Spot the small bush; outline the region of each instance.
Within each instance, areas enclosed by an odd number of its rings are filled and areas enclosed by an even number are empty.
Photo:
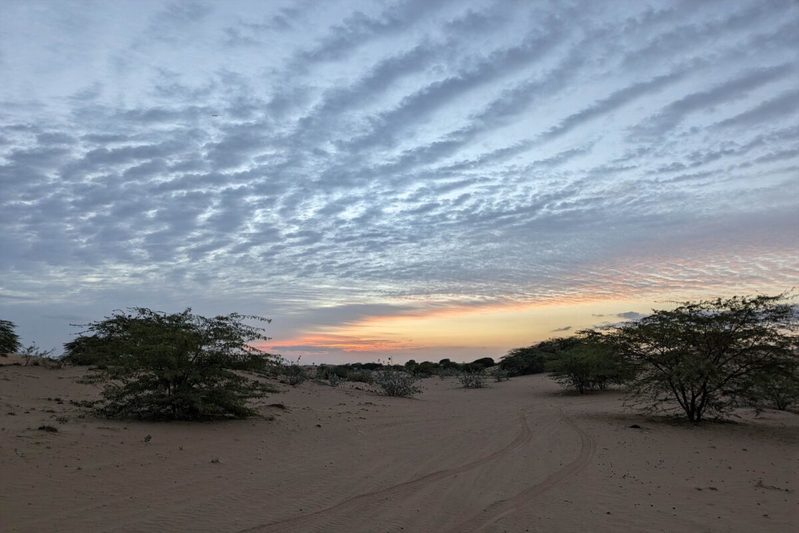
[[[34,366],[39,366],[42,360],[49,360],[53,350],[47,350],[47,351],[40,349],[34,342],[19,353],[24,357],[24,366],[27,366],[31,364]]]
[[[496,382],[501,382],[510,380],[510,372],[500,367],[495,367],[491,372],[491,374],[494,378]]]
[[[755,374],[752,378],[745,393],[745,403],[759,410],[766,408],[785,410],[799,403],[799,362],[792,360],[786,360],[782,364]]]
[[[340,377],[335,373],[331,373],[328,378],[328,384],[332,387],[338,387],[343,381],[344,383],[344,379]]]
[[[374,377],[371,371],[363,369],[364,370],[352,370],[347,373],[346,378],[347,381],[355,382],[359,382],[369,384],[374,384]]]
[[[400,397],[410,397],[421,392],[421,388],[417,384],[419,378],[403,370],[387,367],[376,372],[374,381],[380,388],[383,394],[387,396]]]
[[[299,364],[299,359],[295,362],[284,365],[282,374],[286,383],[294,387],[306,381],[308,377],[306,370]]]
[[[481,370],[479,371],[467,371],[462,373],[459,377],[459,381],[464,388],[475,389],[486,387],[486,372]]]

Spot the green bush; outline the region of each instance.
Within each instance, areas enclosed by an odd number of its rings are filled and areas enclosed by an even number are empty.
[[[487,387],[486,380],[486,372],[483,370],[473,370],[471,371],[464,371],[459,376],[459,381],[464,388],[475,389]]]
[[[364,369],[358,370],[354,369],[348,371],[346,375],[346,381],[366,383],[367,384],[374,384],[374,377],[372,371]]]
[[[795,383],[793,377],[799,356],[799,313],[786,294],[772,296],[738,297],[686,302],[671,310],[658,310],[637,321],[616,326],[606,333],[605,340],[635,368],[635,378],[629,384],[630,395],[646,410],[672,410],[683,413],[691,422],[700,422],[708,412],[719,417],[746,401],[756,403],[770,400],[779,405],[788,405],[793,399]]]
[[[243,324],[244,319],[266,321],[260,317],[232,314],[211,319],[192,314],[190,309],[174,314],[161,313],[144,308],[134,308],[127,312],[117,311],[104,320],[89,324],[84,335],[73,341],[73,346],[90,346],[105,366],[100,375],[106,384],[97,411],[109,417],[189,420],[226,417],[245,417],[254,413],[246,404],[251,399],[262,396],[269,389],[260,383],[237,372],[241,370],[260,370],[266,362],[275,364],[274,357],[248,345],[253,341],[266,339],[261,328]]]
[[[799,363],[796,358],[781,361],[776,365],[754,374],[743,395],[745,404],[760,409],[769,408],[781,410],[785,410],[799,403]]]
[[[421,388],[417,384],[419,378],[405,371],[390,367],[385,367],[375,372],[374,383],[380,387],[382,393],[387,396],[402,397],[410,397],[421,392]]]
[[[285,360],[282,364],[282,369],[281,373],[283,377],[284,382],[294,387],[304,382],[308,379],[308,374],[303,366],[299,365],[299,359],[296,361],[286,363]]]
[[[484,357],[473,361],[469,363],[465,363],[462,367],[463,371],[468,372],[477,372],[482,371],[495,365],[493,358],[489,357]]]
[[[64,344],[64,361],[70,364],[78,366],[92,366],[105,367],[107,358],[115,358],[117,354],[107,351],[107,349],[105,337],[101,337],[97,335],[81,335],[71,341]]]
[[[17,353],[21,347],[19,338],[15,331],[15,323],[5,320],[0,320],[0,354],[4,354]]]
[[[501,382],[510,380],[510,373],[506,370],[503,369],[499,366],[497,366],[492,369],[490,373],[494,378],[496,382]]]

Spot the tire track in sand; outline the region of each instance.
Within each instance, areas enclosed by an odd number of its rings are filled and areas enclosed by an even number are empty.
[[[455,527],[448,529],[453,533],[460,533],[478,531],[508,515],[524,509],[529,506],[530,498],[537,496],[547,491],[559,483],[583,470],[589,465],[596,448],[596,442],[572,420],[563,410],[559,408],[561,420],[565,422],[578,434],[580,441],[580,448],[576,458],[561,468],[551,473],[543,480],[525,489],[521,492],[509,498],[499,500],[491,504],[479,513],[462,522]]]
[[[529,443],[534,436],[525,414],[521,412],[520,417],[521,427],[519,432],[510,443],[498,450],[469,462],[456,467],[436,471],[411,480],[374,491],[364,493],[351,497],[331,506],[309,513],[258,525],[238,531],[238,533],[246,533],[259,531],[281,530],[276,528],[289,526],[296,527],[309,523],[323,515],[335,512],[346,512],[347,515],[354,516],[353,512],[374,500],[382,501],[389,497],[401,497],[405,495],[411,495],[421,487],[473,469],[490,462],[508,453]]]

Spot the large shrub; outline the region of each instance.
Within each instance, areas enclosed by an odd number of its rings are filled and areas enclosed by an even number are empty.
[[[15,323],[5,320],[0,320],[0,354],[17,353],[21,347],[19,338],[15,331]]]
[[[758,409],[771,408],[781,410],[786,410],[791,407],[799,404],[799,363],[795,360],[783,362],[778,366],[759,372],[752,377],[751,385],[745,394],[743,404],[753,406]]]
[[[544,357],[542,352],[534,346],[513,349],[508,352],[508,354],[502,357],[499,364],[500,368],[512,376],[519,376],[544,372]]]
[[[675,408],[693,422],[700,422],[707,413],[720,416],[745,401],[760,402],[777,390],[776,403],[782,403],[783,394],[789,402],[795,386],[799,321],[795,306],[790,304],[786,295],[762,296],[684,302],[673,310],[659,310],[637,321],[619,325],[611,329],[607,337],[614,349],[636,368],[635,378],[630,385],[630,391],[639,404],[649,409]]]
[[[584,341],[563,352],[550,361],[551,376],[554,380],[583,394],[588,391],[597,390],[605,390],[609,384],[616,384],[623,383],[628,376],[627,367],[622,359],[615,354],[608,346],[594,342]]]
[[[110,417],[188,419],[227,417],[245,417],[254,413],[247,405],[248,400],[263,395],[267,388],[236,370],[262,370],[265,365],[274,363],[274,358],[251,346],[251,342],[265,339],[263,328],[244,324],[244,320],[266,321],[262,318],[232,314],[209,319],[192,313],[190,309],[174,314],[161,313],[144,308],[134,308],[128,312],[117,311],[104,320],[89,324],[86,331],[71,343],[71,347],[91,347],[91,352],[105,365],[101,375],[106,382],[99,411]]]
[[[500,368],[507,371],[510,376],[517,376],[540,373],[552,369],[552,362],[558,360],[563,353],[579,345],[583,340],[575,337],[549,339],[527,347],[516,348],[509,351],[501,360],[499,364]]]

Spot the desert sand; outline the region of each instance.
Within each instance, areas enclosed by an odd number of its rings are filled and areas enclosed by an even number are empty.
[[[85,369],[3,366],[0,375],[0,530],[25,532],[70,531],[346,532],[703,531],[790,531],[799,525],[799,415],[768,410],[759,416],[743,410],[734,423],[709,423],[697,427],[648,418],[625,410],[618,392],[581,396],[566,394],[544,375],[520,377],[479,390],[463,390],[455,379],[424,379],[424,393],[414,399],[386,398],[359,384],[348,383],[336,388],[311,382],[271,395],[260,403],[261,419],[204,423],[107,421],[83,413],[69,401],[96,398],[98,386],[76,382]],[[38,430],[43,424],[57,427],[57,433]]]

